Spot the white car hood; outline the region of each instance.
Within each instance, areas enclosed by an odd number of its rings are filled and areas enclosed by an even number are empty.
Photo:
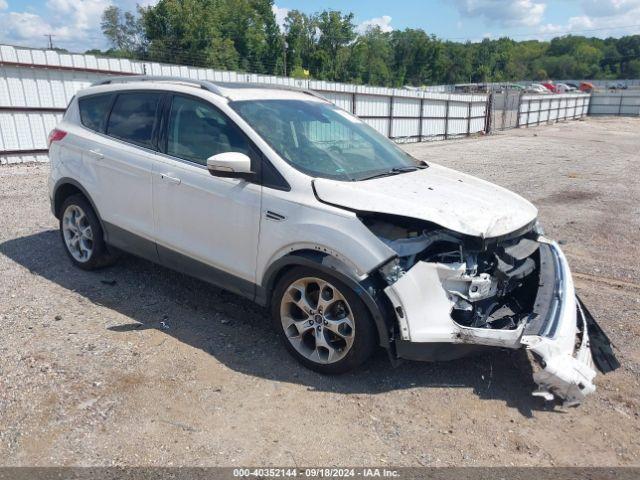
[[[487,238],[498,237],[512,232],[532,222],[537,216],[537,209],[529,202],[516,194],[496,185],[442,166],[430,163],[428,168],[416,171],[369,180],[353,182],[346,182],[327,179],[314,179],[314,187],[318,198],[324,202],[358,211],[376,212],[414,218],[431,222],[461,234]]]

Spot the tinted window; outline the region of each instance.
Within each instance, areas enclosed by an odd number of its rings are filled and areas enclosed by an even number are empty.
[[[104,94],[86,97],[79,99],[79,106],[81,121],[83,125],[92,130],[103,132],[108,112],[113,96],[112,94]]]
[[[205,165],[207,158],[220,153],[231,151],[240,152],[251,156],[250,149],[245,136],[233,123],[214,107],[206,102],[189,97],[175,96],[172,102],[169,118],[167,136],[167,153],[171,155]]]
[[[115,102],[108,121],[107,134],[114,137],[139,145],[150,148],[153,147],[152,140],[153,129],[157,110],[161,95],[160,93],[146,92],[131,93],[119,94]]]

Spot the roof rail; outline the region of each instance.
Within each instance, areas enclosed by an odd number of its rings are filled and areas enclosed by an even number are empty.
[[[158,76],[136,75],[129,75],[127,76],[118,76],[110,77],[92,84],[92,86],[107,85],[109,84],[135,82],[154,81],[170,81],[184,83],[190,83],[198,86],[203,89],[207,90],[219,95],[224,96],[220,89],[217,85],[210,81],[171,76]]]
[[[330,101],[326,97],[310,89],[288,85],[268,83],[246,82],[216,82],[216,85],[222,88],[250,88],[263,89],[282,90],[298,92],[313,96],[326,101]]]
[[[119,83],[154,81],[168,81],[192,84],[221,96],[226,97],[221,89],[226,88],[252,88],[275,89],[301,92],[321,99],[326,101],[330,101],[325,97],[312,90],[287,85],[254,83],[250,82],[214,82],[207,80],[202,80],[171,76],[126,75],[128,76],[119,76],[109,77],[92,84],[94,86],[105,85]]]

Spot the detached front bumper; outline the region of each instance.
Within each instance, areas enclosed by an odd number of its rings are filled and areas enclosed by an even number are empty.
[[[591,348],[590,332],[596,332],[598,339],[598,358],[605,357],[610,365],[617,368],[609,340],[576,297],[571,273],[565,256],[556,243],[541,237],[539,241],[540,260],[539,283],[532,313],[513,330],[468,327],[460,325],[451,319],[451,312],[456,299],[451,293],[460,280],[462,266],[419,262],[385,290],[397,313],[401,338],[396,341],[398,357],[413,359],[438,359],[455,358],[453,351],[466,350],[470,347],[500,347],[516,349],[524,347],[530,351],[534,360],[534,380],[539,388],[534,394],[551,400],[555,395],[562,399],[565,405],[577,405],[589,394],[595,391],[594,381],[596,374]]]
[[[565,406],[574,406],[582,402],[587,394],[595,392],[596,367],[593,360],[590,333],[595,327],[601,332],[594,319],[585,310],[576,296],[570,270],[565,256],[557,244],[545,239],[540,239],[540,285],[531,317],[524,330],[521,341],[533,355],[536,364],[533,377],[539,388],[534,394],[550,400],[554,395],[562,399]],[[609,345],[609,352],[613,356],[606,335],[602,334]]]

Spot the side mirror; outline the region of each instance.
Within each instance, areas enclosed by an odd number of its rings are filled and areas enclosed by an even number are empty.
[[[238,152],[225,152],[212,156],[207,159],[207,170],[214,176],[229,178],[241,178],[247,180],[252,178],[254,174],[251,170],[251,160],[246,154]]]

